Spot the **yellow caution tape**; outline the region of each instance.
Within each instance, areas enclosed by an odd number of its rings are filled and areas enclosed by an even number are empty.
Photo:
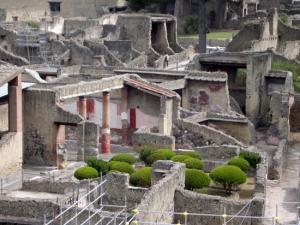
[[[224,214],[221,216],[225,219],[229,216],[226,214]]]

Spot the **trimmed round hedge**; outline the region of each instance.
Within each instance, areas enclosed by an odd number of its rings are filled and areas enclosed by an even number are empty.
[[[139,169],[135,171],[135,172],[130,175],[130,183],[135,186],[142,187],[150,187],[151,185],[151,180],[152,168],[150,167],[145,167],[140,169]]]
[[[204,164],[201,160],[194,158],[189,158],[185,160],[182,162],[186,164],[186,168],[192,169],[196,169],[201,170],[203,169]]]
[[[159,153],[165,155],[167,160],[169,160],[176,155],[176,153],[169,149],[159,149],[155,151],[155,153]]]
[[[165,154],[159,153],[155,153],[151,154],[151,155],[147,157],[146,162],[147,165],[152,165],[155,161],[162,160],[167,160],[167,158]]]
[[[87,165],[90,167],[92,167],[95,168],[98,172],[100,176],[102,172],[102,175],[104,175],[108,172],[109,168],[107,164],[108,163],[100,159],[95,158],[97,157],[93,157],[87,160]]]
[[[112,157],[110,161],[114,161],[125,162],[130,164],[134,164],[136,162],[136,158],[132,155],[127,153],[121,153],[119,154],[118,154],[113,157]]]
[[[112,171],[118,171],[124,173],[132,174],[134,171],[133,166],[125,162],[111,161],[109,167],[111,172]]]
[[[244,183],[246,182],[247,178],[246,174],[238,167],[229,165],[221,165],[223,166],[219,166],[212,170],[210,174],[209,175],[212,180],[216,183],[222,184],[225,190],[231,191],[233,187]]]
[[[202,158],[200,154],[194,151],[187,151],[185,152],[180,152],[176,155],[182,155],[189,156],[193,158],[200,159],[201,161]]]
[[[256,168],[257,164],[259,164],[261,161],[261,157],[258,153],[246,151],[244,150],[242,150],[239,155],[240,158],[243,158],[248,161],[251,167]]]
[[[211,181],[208,175],[202,171],[201,170],[193,169],[186,169],[185,176],[185,185],[186,189],[191,190],[198,189],[209,186],[209,185]]]
[[[78,179],[79,180],[90,179],[97,178],[98,176],[98,171],[94,168],[87,166],[83,167],[82,167],[78,169],[74,172],[74,177]]]
[[[248,161],[242,158],[237,157],[235,158],[231,158],[233,159],[229,160],[227,164],[230,165],[239,167],[242,171],[247,172],[249,171],[250,167],[250,165]]]
[[[185,155],[177,155],[171,158],[171,160],[175,162],[179,162],[184,163],[184,162],[186,159],[190,159],[192,157]]]
[[[140,151],[139,158],[139,159],[145,162],[146,164],[146,159],[154,152],[154,148],[148,147],[149,146],[144,146],[140,148],[139,149],[139,153]]]

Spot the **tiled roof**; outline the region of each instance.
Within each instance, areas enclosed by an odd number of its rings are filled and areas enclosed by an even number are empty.
[[[166,89],[149,83],[148,82],[144,82],[129,78],[125,78],[124,80],[126,84],[136,88],[139,89],[149,91],[153,93],[154,93],[168,97],[175,97],[176,95],[176,93],[172,91]]]

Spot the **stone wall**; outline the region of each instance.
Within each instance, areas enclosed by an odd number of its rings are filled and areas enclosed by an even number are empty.
[[[14,16],[18,16],[18,19],[26,21],[29,20],[34,20],[39,21],[39,19],[45,17],[45,12],[47,16],[51,14],[48,0],[22,0],[21,2],[17,0],[10,1],[8,0],[2,0],[0,3],[0,8],[6,9],[7,13],[6,20],[8,21],[12,21]],[[66,18],[75,17],[84,17],[95,18],[99,17],[104,14],[103,7],[110,6],[114,6],[118,5],[121,6],[125,4],[125,1],[121,0],[101,0],[96,2],[93,0],[61,0],[60,15]]]
[[[24,119],[24,163],[43,165],[57,165],[57,148],[56,144],[57,140],[57,134],[58,124],[70,124],[76,125],[83,120],[81,117],[63,110],[56,102],[56,94],[54,91],[47,89],[38,89],[26,89],[23,93],[24,102],[25,102],[23,111]]]
[[[295,94],[294,98],[295,100],[293,107],[291,108],[290,117],[290,121],[291,131],[294,132],[300,132],[300,94]]]
[[[283,160],[288,149],[288,144],[286,139],[284,139],[280,141],[278,146],[275,152],[274,153],[273,157],[269,166],[268,177],[268,179],[276,180],[280,180],[282,174]]]
[[[106,176],[106,183],[104,184],[104,188],[105,194],[103,202],[104,204],[115,205],[125,205],[126,202],[127,204],[128,210],[131,210],[135,208],[137,204],[139,204],[144,195],[148,190],[149,189],[145,188],[133,187],[129,185],[129,175],[127,174],[115,173],[111,173]]]
[[[192,111],[202,112],[205,111],[216,111],[218,112],[229,111],[230,107],[229,102],[229,98],[228,87],[227,82],[212,82],[194,79],[186,79],[186,85],[182,92],[182,105],[183,107]]]
[[[132,42],[129,40],[119,40],[117,41],[104,41],[104,44],[109,50],[113,54],[122,62],[128,63],[129,62],[133,59],[134,55],[133,57],[134,54],[132,50]]]
[[[148,64],[148,59],[147,55],[146,55],[143,54],[139,56],[131,61],[127,63],[127,67],[130,68],[146,68]]]
[[[121,60],[116,57],[104,44],[102,44],[95,42],[85,40],[84,43],[84,45],[92,51],[94,56],[96,56],[103,55],[104,59],[106,65],[111,66],[124,67],[124,65]]]
[[[185,168],[184,164],[175,163],[170,161],[158,161],[153,164],[153,174],[152,181],[154,184],[151,188],[149,192],[146,193],[137,208],[139,212],[137,219],[145,224],[150,223],[172,223],[174,218],[172,214],[154,213],[147,213],[148,211],[155,212],[172,212],[176,207],[174,204],[174,196],[176,188],[183,188],[185,180]]]
[[[68,18],[64,20],[64,31],[65,35],[67,35],[75,31],[80,30],[84,30],[90,27],[93,27],[99,25],[99,20],[93,19],[89,19],[82,17],[80,18]]]
[[[76,190],[76,192],[79,185],[83,186],[83,183],[81,182],[69,180],[63,180],[53,181],[48,179],[42,178],[39,179],[31,180],[27,180],[23,181],[22,190],[28,191],[39,192],[43,192],[61,194],[65,194],[74,190]]]
[[[21,199],[9,197],[1,196],[0,199],[0,215],[5,216],[12,218],[18,218],[17,221],[19,220],[20,222],[31,221],[33,220],[34,222],[39,224],[43,222],[44,215],[51,215],[50,211],[55,213],[59,212],[59,206],[56,204],[49,201],[42,200],[26,199]]]
[[[176,212],[182,212],[194,213],[213,214],[222,215],[224,212],[224,208],[226,208],[226,215],[234,215],[238,213],[249,201],[245,201],[231,200],[221,197],[202,194],[186,190],[181,189],[177,189],[175,193],[175,208]],[[245,210],[239,215],[256,216],[264,216],[264,200],[262,195],[258,194],[257,199],[253,200],[250,206],[249,211]],[[210,225],[221,224],[223,223],[223,217],[219,216],[220,217],[197,216],[189,215],[187,217],[187,224],[192,225],[198,225],[200,220],[202,224]],[[243,223],[250,225],[257,225],[262,222],[255,219],[245,219]],[[174,221],[183,224],[184,222],[184,215],[176,215]],[[233,219],[230,224],[236,225],[241,223],[244,219],[241,218],[237,219]]]
[[[253,125],[250,121],[246,122],[239,123],[235,121],[236,122],[224,121],[210,121],[209,120],[208,125],[214,127],[219,130],[223,131],[225,133],[230,135],[243,143],[247,145],[254,144],[255,142],[255,129]]]
[[[176,140],[176,145],[181,146],[181,148],[192,148],[204,146],[209,145],[214,143],[220,145],[227,144],[231,144],[241,146],[243,146],[243,144],[234,138],[220,131],[210,127],[204,125],[200,125],[197,123],[195,123],[180,119],[180,120],[177,121],[176,126],[173,130],[173,135],[175,136]],[[190,146],[186,146],[187,143]]]
[[[21,132],[14,133],[10,132],[3,135],[0,139],[0,157],[1,161],[0,166],[0,177],[5,179],[5,177],[15,173],[19,171],[21,171],[22,167],[23,157],[23,133]]]
[[[13,64],[19,66],[29,65],[29,61],[26,59],[20,56],[18,56],[8,51],[3,48],[0,47],[0,60]]]
[[[132,142],[133,146],[152,146],[156,148],[164,148],[175,149],[175,137],[173,136],[165,135],[158,133],[154,133],[149,130],[151,129],[147,129],[143,127],[134,132],[132,136]]]
[[[120,15],[118,17],[116,25],[120,28],[119,40],[131,40],[133,45],[133,48],[141,52],[144,52],[148,50],[151,46],[151,21],[149,16],[139,15]],[[138,30],[140,32],[135,32]]]

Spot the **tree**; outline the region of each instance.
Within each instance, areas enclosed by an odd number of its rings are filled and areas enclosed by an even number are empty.
[[[247,178],[246,174],[239,168],[235,166],[227,165],[222,165],[224,166],[219,166],[212,170],[210,174],[209,175],[212,180],[216,183],[222,184],[224,188],[227,192],[231,192],[233,188],[246,182]]]
[[[199,53],[206,53],[207,38],[206,35],[207,31],[206,14],[206,1],[208,0],[198,0],[198,9],[199,31]]]

